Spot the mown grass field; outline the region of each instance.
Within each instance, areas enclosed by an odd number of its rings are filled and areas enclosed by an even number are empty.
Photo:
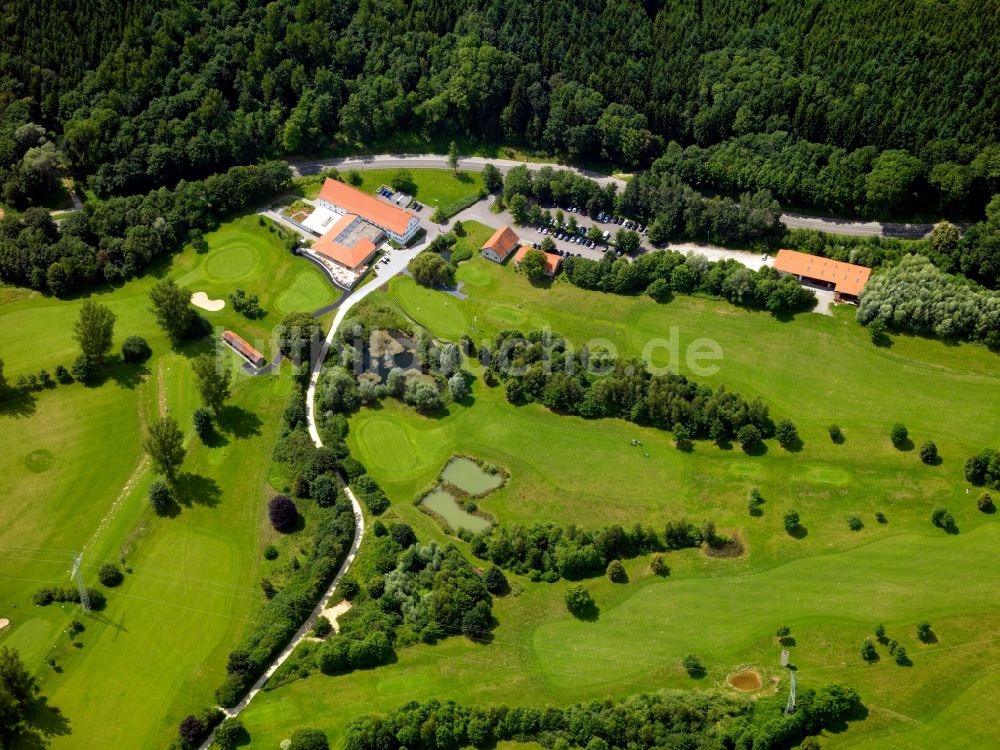
[[[559,280],[549,288],[533,287],[520,275],[476,258],[459,269],[468,300],[425,290],[400,277],[378,298],[401,309],[442,338],[486,339],[502,328],[550,326],[577,346],[603,338],[625,355],[639,356],[651,338],[677,338],[682,372],[686,345],[701,337],[716,340],[724,353],[717,374],[699,378],[767,401],[775,418],[792,417],[804,442],[801,451],[789,454],[770,441],[764,455],[751,456],[698,441],[690,454],[675,450],[668,434],[616,420],[591,421],[554,415],[534,404],[515,408],[477,379],[472,402],[426,418],[392,401],[351,418],[351,447],[395,501],[391,513],[414,524],[421,535],[446,536],[413,502],[457,451],[504,465],[511,482],[479,504],[505,524],[548,520],[594,527],[608,522],[661,524],[669,518],[712,519],[723,531],[738,531],[748,543],[749,555],[739,560],[713,560],[694,550],[667,555],[672,574],[664,580],[650,575],[645,557],[626,562],[631,582],[617,586],[602,578],[588,582],[601,612],[595,622],[580,622],[564,613],[562,586],[523,582],[521,595],[497,601],[499,626],[489,646],[457,639],[402,650],[396,665],[334,678],[314,676],[262,695],[245,716],[256,746],[271,747],[299,725],[320,725],[339,738],[348,717],[431,696],[472,702],[544,705],[674,687],[723,687],[726,675],[744,665],[756,666],[786,689],[773,630],[782,623],[793,628],[792,662],[799,670],[800,685],[844,681],[861,691],[868,718],[822,741],[828,747],[983,747],[1000,741],[1000,724],[980,708],[1000,698],[1000,622],[994,550],[1000,540],[997,517],[978,512],[961,470],[966,457],[983,446],[1000,446],[1000,374],[997,357],[981,347],[896,336],[890,348],[874,348],[848,308],[831,317],[808,314],[786,322],[709,300],[679,297],[668,304],[581,291]],[[879,621],[907,648],[913,666],[899,667],[880,645],[880,662],[866,666],[858,648]],[[944,460],[937,466],[922,465],[917,450],[894,449],[886,434],[894,421],[905,421],[916,446],[933,438]],[[950,508],[961,532],[950,536],[930,525],[930,511],[939,504]],[[806,533],[797,538],[784,533],[780,515],[790,506],[799,510]],[[686,653],[698,654],[709,670],[706,678],[693,681],[679,665]],[[750,487],[759,486],[766,500],[761,517],[749,517],[746,506]],[[932,623],[938,642],[918,642],[914,625],[924,618]],[[832,444],[825,428],[834,421],[844,429],[845,443]],[[852,533],[847,516],[860,515],[866,528]],[[666,365],[666,350],[659,350],[653,364]],[[876,523],[874,512],[885,512],[888,524]]]
[[[252,378],[239,374],[216,439],[204,446],[193,434],[189,419],[198,402],[188,359],[208,346],[204,342],[173,352],[148,311],[148,292],[156,277],[169,274],[193,290],[224,298],[236,283],[259,294],[267,316],[250,322],[230,309],[204,315],[216,326],[235,329],[251,340],[264,336],[288,309],[309,310],[332,300],[333,294],[316,269],[285,251],[267,229],[249,217],[235,220],[207,237],[210,251],[199,255],[189,248],[148,277],[89,295],[116,312],[115,346],[133,332],[147,338],[155,354],[144,367],[127,367],[112,360],[106,380],[97,386],[62,385],[0,408],[0,467],[0,614],[13,622],[0,636],[0,644],[17,646],[41,679],[42,691],[66,719],[63,725],[54,714],[37,717],[54,731],[52,747],[165,747],[184,716],[214,702],[213,690],[224,678],[227,655],[244,632],[263,598],[259,591],[260,550],[274,535],[266,521],[267,470],[290,385],[288,367],[273,376]],[[62,301],[4,288],[0,311],[0,351],[10,376],[70,363],[77,352],[71,329],[82,299]],[[158,518],[148,510],[147,491],[153,477],[140,449],[145,424],[168,410],[187,432],[188,455],[180,476],[180,503],[172,517]],[[131,571],[121,587],[107,591],[107,610],[85,616],[76,606],[33,608],[30,597],[40,586],[69,584],[70,555],[84,548],[87,585],[97,586],[96,571],[104,561],[122,561]],[[64,632],[74,617],[86,626],[74,648]],[[51,654],[57,660],[58,672],[44,663]],[[236,368],[236,357],[226,354],[223,361]]]
[[[419,215],[426,220],[437,206],[442,206],[468,198],[477,196],[483,185],[482,178],[478,172],[453,171],[441,169],[414,169],[409,171],[416,189],[413,193],[414,198],[425,206]],[[364,169],[358,171],[363,181],[356,188],[372,195],[382,185],[391,186],[393,178],[400,170],[394,169]],[[313,198],[317,196],[322,185],[322,178],[312,176],[297,179],[296,183],[306,198]],[[347,180],[347,173],[343,173],[342,178]]]

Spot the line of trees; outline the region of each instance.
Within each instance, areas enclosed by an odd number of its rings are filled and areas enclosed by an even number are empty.
[[[536,401],[559,413],[580,415],[586,418],[616,417],[662,429],[684,428],[688,437],[707,437],[719,443],[738,437],[742,428],[752,425],[758,436],[774,434],[774,428],[767,405],[758,398],[748,402],[741,395],[690,380],[684,375],[671,372],[653,376],[642,362],[616,359],[603,352],[590,352],[586,346],[578,352],[570,351],[564,338],[546,331],[531,331],[526,336],[517,331],[503,331],[495,337],[493,349],[481,347],[480,360],[487,368],[486,383],[504,382],[507,399],[514,404]]]
[[[668,301],[673,293],[690,294],[703,294],[726,299],[733,304],[754,309],[765,309],[777,315],[808,311],[816,304],[814,291],[801,286],[793,276],[782,276],[770,266],[763,266],[755,271],[733,259],[711,261],[699,254],[686,255],[673,250],[659,250],[640,255],[632,262],[608,252],[599,262],[578,256],[567,258],[563,264],[563,275],[573,284],[585,289],[624,294],[645,293],[659,302]]]
[[[644,554],[699,546],[703,542],[713,543],[719,540],[713,523],[706,521],[697,526],[682,518],[667,523],[662,534],[654,529],[637,524],[629,530],[615,524],[593,531],[584,530],[572,525],[564,528],[551,523],[538,523],[497,528],[480,532],[470,538],[470,550],[478,558],[515,573],[530,576],[532,581],[554,582],[562,578],[574,580],[603,574],[611,562]]]
[[[839,725],[854,716],[862,706],[858,693],[848,686],[833,684],[817,688],[803,687],[798,690],[796,713],[784,715],[782,697],[765,697],[753,701],[741,696],[699,691],[671,691],[638,695],[619,700],[592,701],[563,708],[551,707],[466,706],[432,699],[423,702],[411,701],[388,714],[360,716],[348,726],[345,742],[347,750],[434,750],[441,747],[488,747],[507,741],[536,743],[559,750],[578,747],[590,750],[618,750],[669,747],[702,748],[731,747],[761,750],[791,746],[805,737]]]
[[[142,196],[134,196],[87,203],[84,209],[68,216],[57,226],[45,209],[32,208],[19,215],[11,214],[0,219],[0,279],[60,296],[103,283],[118,283],[139,274],[158,259],[177,250],[189,241],[200,242],[202,233],[215,227],[222,216],[256,204],[288,188],[291,176],[288,164],[281,162],[269,162],[257,166],[237,167],[200,181],[178,183],[172,190],[159,189]]]

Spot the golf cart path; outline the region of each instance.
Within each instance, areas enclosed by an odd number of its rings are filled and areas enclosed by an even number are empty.
[[[325,358],[336,332],[351,308],[369,294],[377,290],[390,279],[404,270],[411,259],[425,248],[440,232],[436,226],[425,224],[426,236],[412,247],[392,251],[388,264],[379,264],[375,269],[376,279],[340,299],[339,307],[318,355],[314,361],[306,397],[306,407],[309,433],[316,447],[322,447],[323,443],[317,428],[314,402],[317,384]],[[291,640],[256,681],[241,702],[235,707],[223,710],[227,718],[235,717],[244,711],[266,683],[285,662],[300,643],[307,639],[319,616],[329,607],[338,585],[356,558],[365,530],[364,516],[361,505],[349,487],[345,486],[344,491],[352,505],[355,522],[355,534],[349,552],[328,588],[320,598],[310,615],[296,632]],[[213,744],[210,736],[199,748],[203,750]]]
[[[832,234],[863,236],[881,236],[914,239],[925,237],[934,228],[932,223],[888,223],[817,216],[796,212],[783,212],[780,219],[787,227],[817,230]],[[315,174],[327,168],[335,168],[339,170],[390,169],[450,169],[447,155],[400,153],[390,154],[365,155],[309,161],[288,162],[296,176]],[[476,172],[488,163],[492,163],[502,174],[517,166],[526,165],[531,169],[546,167],[568,170],[597,181],[601,186],[612,182],[621,190],[626,184],[624,180],[571,166],[552,162],[528,162],[506,159],[492,159],[481,157],[464,157],[459,159],[458,169]]]

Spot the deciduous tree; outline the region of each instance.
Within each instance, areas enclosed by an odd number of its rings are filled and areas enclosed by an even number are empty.
[[[112,346],[114,327],[116,317],[110,308],[90,300],[86,300],[81,307],[77,320],[74,326],[74,337],[79,344],[83,355],[92,358],[97,365],[101,365]]]
[[[155,470],[166,477],[171,483],[176,477],[176,472],[183,462],[186,454],[183,444],[183,434],[177,422],[171,416],[166,416],[153,423],[149,428],[144,446],[152,461]]]

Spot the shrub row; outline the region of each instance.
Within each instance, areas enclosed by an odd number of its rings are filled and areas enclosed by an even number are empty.
[[[411,701],[384,716],[367,715],[354,720],[347,729],[344,747],[348,750],[436,750],[442,747],[489,747],[505,741],[530,742],[561,750],[574,746],[595,750],[637,750],[656,747],[697,748],[735,747],[762,750],[793,745],[802,738],[841,723],[861,707],[860,697],[852,688],[830,684],[817,689],[799,688],[797,712],[789,716],[784,715],[782,697],[767,697],[753,702],[745,697],[704,692],[674,691],[572,705],[566,708],[468,707],[432,699],[423,702]]]
[[[591,353],[585,347],[578,352],[571,352],[564,338],[546,331],[531,331],[526,336],[516,331],[503,331],[495,337],[493,350],[480,348],[480,360],[488,366],[487,384],[499,379],[506,381],[506,397],[513,403],[536,401],[559,413],[577,414],[586,418],[616,417],[662,429],[684,427],[689,436],[704,436],[720,443],[738,436],[742,427],[752,425],[758,437],[773,434],[774,428],[767,406],[759,399],[748,402],[739,394],[695,382],[680,374],[651,375],[642,362],[616,359],[602,353]]]

